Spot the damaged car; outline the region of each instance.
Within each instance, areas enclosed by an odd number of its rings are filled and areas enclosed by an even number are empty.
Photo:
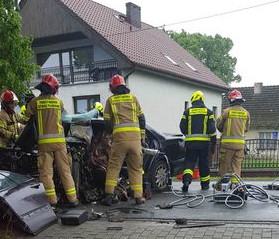
[[[105,178],[111,143],[111,136],[105,132],[105,125],[103,119],[92,119],[79,122],[64,122],[64,126],[68,151],[72,154],[72,172],[79,197],[82,202],[90,202],[98,200],[102,198],[104,193]],[[179,135],[172,135],[160,134],[148,125],[146,128],[146,145],[143,151],[144,162],[143,167],[143,175],[144,189],[151,189],[158,192],[167,190],[171,184],[171,177],[175,175],[183,170],[184,146],[183,136]],[[14,147],[0,150],[0,169],[3,169],[28,175],[38,178],[37,161],[37,151],[33,144],[37,141],[30,135],[36,135],[34,122],[30,121],[19,138]],[[124,164],[120,173],[118,186],[115,188],[119,196],[125,200],[129,195],[129,184],[126,164]],[[63,194],[63,188],[59,179],[55,175],[55,180],[57,191]]]

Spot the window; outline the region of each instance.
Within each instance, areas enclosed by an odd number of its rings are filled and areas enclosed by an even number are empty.
[[[164,55],[166,59],[167,59],[173,64],[177,66],[178,66],[178,63],[173,60],[170,56],[166,55]]]
[[[189,63],[185,61],[184,62],[186,66],[187,66],[192,70],[196,72],[199,71]]]
[[[276,150],[277,148],[278,132],[259,132],[259,150]]]
[[[46,54],[42,54],[38,56],[38,65],[39,63],[42,67],[43,68],[59,67],[60,63],[59,59],[59,55],[58,53],[50,54],[52,53],[48,53]]]
[[[91,95],[87,96],[82,96],[74,97],[74,109],[75,113],[84,113],[90,111],[92,107],[95,102],[99,102],[100,100],[100,95]]]
[[[81,48],[77,49],[74,49],[72,52],[72,60],[74,68],[80,69],[81,68],[87,68],[92,63],[93,59],[93,52],[92,48]]]

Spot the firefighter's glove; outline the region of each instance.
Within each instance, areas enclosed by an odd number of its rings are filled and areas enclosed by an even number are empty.
[[[141,141],[142,145],[145,145],[145,130],[141,129],[140,131],[141,137]]]
[[[145,141],[145,138],[141,138],[141,143],[142,147],[146,147],[147,145]]]

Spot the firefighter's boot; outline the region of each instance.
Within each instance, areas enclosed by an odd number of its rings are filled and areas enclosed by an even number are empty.
[[[113,194],[106,194],[105,199],[104,197],[101,201],[101,204],[107,206],[111,206],[113,203]]]
[[[76,201],[63,203],[62,206],[62,207],[71,208],[75,208],[79,206],[79,202],[77,199]]]
[[[204,190],[208,190],[209,188],[209,183],[201,183],[201,189]]]
[[[143,197],[138,197],[140,198],[135,198],[135,203],[138,205],[146,203],[145,202],[145,198]]]
[[[185,180],[186,181],[183,181],[182,191],[186,193],[187,191],[188,193],[188,187],[189,189],[190,182]]]

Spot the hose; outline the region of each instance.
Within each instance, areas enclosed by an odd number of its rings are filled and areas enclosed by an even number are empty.
[[[244,206],[246,201],[245,199],[235,193],[238,191],[243,190],[243,193],[247,195],[247,199],[249,197],[261,202],[266,202],[271,201],[275,203],[279,206],[279,196],[269,195],[265,190],[258,186],[251,184],[244,183],[244,181],[236,174],[231,174],[230,177],[234,177],[238,179],[239,184],[228,193],[223,193],[223,192],[206,195],[199,194],[193,195],[184,194],[181,190],[175,190],[171,185],[171,193],[177,197],[179,197],[179,199],[163,205],[158,205],[160,209],[169,209],[178,206],[185,206],[189,208],[194,208],[202,205],[207,198],[212,198],[215,196],[226,196],[224,203],[228,208],[233,209],[238,209]],[[231,197],[239,199],[239,203],[234,204],[230,201]]]

